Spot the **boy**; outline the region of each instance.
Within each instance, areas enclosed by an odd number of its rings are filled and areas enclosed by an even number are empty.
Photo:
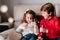
[[[42,16],[45,18],[41,20],[40,25],[40,31],[38,35],[38,39],[43,38],[41,37],[43,33],[46,33],[46,35],[49,39],[50,40],[60,40],[60,25],[57,17],[55,16],[54,15],[55,9],[54,5],[50,3],[48,3],[44,4],[41,8]]]

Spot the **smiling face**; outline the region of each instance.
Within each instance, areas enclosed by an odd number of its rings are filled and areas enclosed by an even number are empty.
[[[49,13],[45,11],[42,11],[42,15],[45,19],[49,19],[49,18],[51,15],[51,13],[47,14]]]
[[[28,24],[29,23],[33,21],[33,15],[32,14],[28,14],[27,12],[26,16],[26,20]]]
[[[46,19],[50,19],[52,15],[53,16],[54,16],[55,8],[53,4],[51,3],[47,3],[43,5],[40,10],[42,12],[42,16]]]

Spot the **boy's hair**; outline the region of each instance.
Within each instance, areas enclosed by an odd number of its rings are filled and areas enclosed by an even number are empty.
[[[48,13],[48,15],[51,11],[53,16],[54,16],[55,8],[53,4],[51,3],[47,3],[43,5],[40,10],[43,11],[47,11]]]
[[[26,14],[32,14],[33,18],[33,22],[36,16],[36,13],[32,10],[27,10],[29,11],[25,11],[27,12],[25,13],[21,22],[21,23],[26,22],[27,24],[26,18]]]

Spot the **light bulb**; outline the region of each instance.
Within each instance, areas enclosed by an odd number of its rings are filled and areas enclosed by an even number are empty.
[[[8,7],[6,5],[2,5],[0,9],[2,13],[4,13],[8,11]]]
[[[11,16],[8,20],[9,23],[13,23],[14,20]]]

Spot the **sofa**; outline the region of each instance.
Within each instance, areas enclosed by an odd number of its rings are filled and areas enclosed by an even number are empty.
[[[21,38],[21,34],[17,33],[16,34],[15,28],[11,28],[13,29],[10,29],[0,33],[0,37],[1,35],[4,39],[5,40],[20,40]]]

